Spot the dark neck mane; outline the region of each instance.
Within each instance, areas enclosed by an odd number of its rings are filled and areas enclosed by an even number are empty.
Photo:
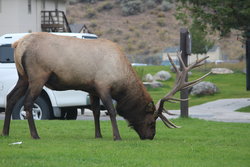
[[[145,109],[147,105],[151,102],[152,102],[152,99],[146,90],[141,81],[137,80],[137,81],[132,82],[127,85],[125,90],[122,91],[116,100],[117,100],[117,108],[116,108],[119,115],[123,116],[126,119],[130,121],[139,121],[137,120],[143,117],[140,117],[145,115]]]

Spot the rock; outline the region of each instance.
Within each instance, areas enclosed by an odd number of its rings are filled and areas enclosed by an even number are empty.
[[[213,74],[230,74],[235,73],[231,70],[226,68],[212,68],[211,71]]]
[[[205,81],[198,83],[199,84],[193,86],[190,93],[192,95],[211,95],[216,93],[217,91],[218,93],[218,89],[216,85],[210,82],[206,82]]]
[[[143,85],[147,88],[156,88],[161,87],[164,85],[162,83],[157,81],[152,81],[154,82],[143,82]]]
[[[153,82],[154,80],[153,76],[149,73],[144,76],[146,77],[144,77],[146,82]]]
[[[154,79],[157,80],[165,81],[171,78],[171,74],[169,72],[165,71],[161,71],[157,72],[154,76]]]

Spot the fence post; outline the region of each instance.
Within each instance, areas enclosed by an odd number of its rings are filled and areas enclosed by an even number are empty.
[[[188,63],[188,54],[191,54],[188,52],[191,52],[191,41],[187,40],[189,39],[189,33],[187,29],[185,28],[181,28],[180,33],[180,46],[181,56],[184,63],[186,66]],[[189,105],[188,104],[188,100],[186,101],[182,101],[180,104],[181,113],[181,117],[188,117],[188,109]],[[183,99],[188,99],[188,89],[183,89],[185,90],[181,90],[180,94],[180,98]],[[183,67],[180,64],[180,66],[181,71]],[[188,81],[188,76],[186,76],[186,81]]]

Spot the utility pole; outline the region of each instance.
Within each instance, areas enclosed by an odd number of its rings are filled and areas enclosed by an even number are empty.
[[[192,54],[191,53],[191,39],[190,35],[188,31],[189,30],[185,28],[181,28],[180,33],[180,45],[181,57],[183,61],[186,66],[188,65],[188,55]],[[180,105],[181,111],[181,117],[187,117],[189,116],[188,111],[189,106],[188,104],[188,100],[184,101],[181,101]],[[188,93],[189,95],[188,88],[186,89],[181,90],[180,94],[180,98],[183,99],[188,99]],[[188,75],[186,75],[186,83],[188,80]],[[184,69],[182,68],[184,67],[180,66],[180,70]]]

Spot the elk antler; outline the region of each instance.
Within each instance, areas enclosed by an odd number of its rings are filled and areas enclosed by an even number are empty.
[[[177,126],[167,119],[163,114],[163,112],[164,112],[170,115],[174,115],[170,113],[165,109],[164,108],[164,102],[168,101],[169,102],[184,101],[189,100],[187,99],[181,99],[175,98],[173,97],[175,93],[183,89],[185,89],[191,87],[196,84],[200,82],[211,73],[212,72],[210,72],[199,78],[193,81],[188,82],[186,81],[186,77],[189,71],[204,64],[203,61],[207,59],[209,57],[208,56],[196,61],[197,62],[195,62],[188,66],[185,65],[181,57],[180,56],[180,52],[177,53],[177,54],[182,70],[178,69],[174,63],[171,57],[168,55],[169,60],[173,67],[176,72],[176,77],[175,84],[172,90],[161,99],[157,102],[156,106],[156,110],[154,114],[156,118],[159,117],[160,117],[166,126],[170,128],[179,128],[179,126]]]

